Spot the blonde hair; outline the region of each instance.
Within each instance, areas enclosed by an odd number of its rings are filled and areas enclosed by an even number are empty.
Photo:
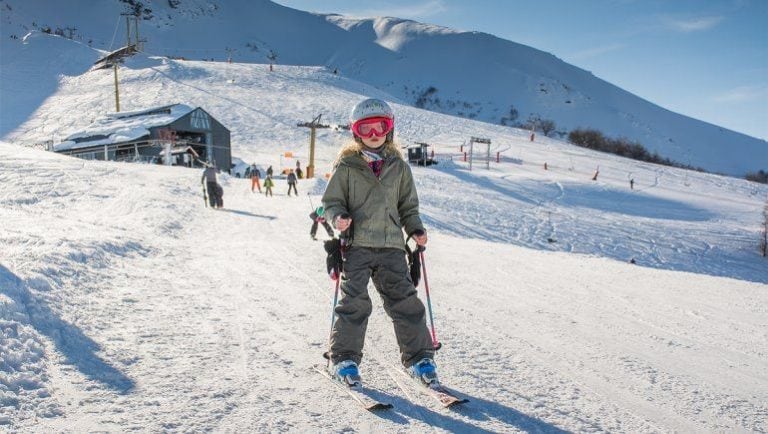
[[[353,139],[343,145],[333,163],[333,169],[337,168],[343,158],[356,153],[360,153],[363,149],[363,143]],[[401,159],[404,159],[400,146],[394,141],[388,141],[383,145],[382,156],[395,156]]]

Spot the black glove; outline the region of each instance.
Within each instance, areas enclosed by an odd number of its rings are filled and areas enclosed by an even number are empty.
[[[337,280],[342,272],[343,264],[341,249],[341,243],[339,239],[333,238],[335,239],[328,240],[324,242],[324,248],[327,254],[326,262],[328,274],[332,280]]]
[[[425,249],[421,246],[417,245],[415,250],[413,252],[406,243],[406,248],[408,256],[408,260],[410,275],[414,287],[417,287],[420,281],[421,275],[421,267],[420,252]]]

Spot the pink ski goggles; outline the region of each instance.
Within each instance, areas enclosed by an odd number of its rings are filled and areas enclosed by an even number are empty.
[[[371,118],[362,119],[352,124],[351,128],[354,134],[362,138],[370,138],[374,136],[379,137],[385,136],[394,129],[394,120],[387,117],[373,117]]]

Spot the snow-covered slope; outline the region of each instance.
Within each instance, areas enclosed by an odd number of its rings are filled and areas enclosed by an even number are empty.
[[[754,262],[748,251],[756,238],[755,232],[745,232],[745,225],[758,225],[766,187],[720,176],[697,173],[638,162],[591,151],[542,137],[531,143],[525,131],[442,115],[394,102],[398,115],[397,135],[402,142],[428,141],[441,159],[461,158],[460,148],[473,136],[492,138],[492,151],[529,178],[521,184],[507,182],[508,173],[467,174],[450,164],[442,164],[442,171],[454,175],[437,181],[482,194],[451,198],[455,207],[476,213],[484,222],[476,237],[533,247],[598,254],[621,260],[634,259],[642,264],[749,279],[764,266],[760,261]],[[324,68],[283,66],[271,73],[265,65],[171,60],[140,55],[130,59],[121,70],[121,105],[125,111],[144,109],[176,102],[204,108],[232,131],[233,157],[286,167],[290,166],[279,156],[288,150],[306,163],[308,156],[308,130],[295,126],[322,113],[324,122],[344,123],[351,103],[364,95],[398,100],[365,84],[332,74]],[[34,143],[78,132],[113,108],[113,71],[104,70],[63,78],[56,94],[42,103],[18,132]],[[318,130],[318,174],[329,173],[338,146],[347,138],[343,130]],[[657,233],[652,244],[647,244],[649,236],[637,241],[621,227],[646,227],[648,233]],[[511,200],[518,203],[515,215],[504,212],[486,214],[483,204],[489,208]],[[730,246],[723,252],[745,265],[735,268],[722,264],[722,245]],[[729,198],[722,205],[726,215],[711,212],[712,197]],[[433,225],[454,227],[450,217],[435,213]],[[596,168],[607,185],[589,181]],[[620,233],[626,237],[619,246],[607,241]],[[636,191],[627,190],[630,178],[635,180]],[[61,39],[38,34],[33,40]],[[423,198],[424,206],[430,206],[431,196]],[[714,229],[709,223],[713,218],[719,220]],[[724,187],[729,193],[712,193]],[[689,253],[699,258],[691,264]],[[548,243],[547,238],[557,239],[557,243]],[[550,170],[540,170],[545,162]]]
[[[622,136],[638,141],[651,151],[678,162],[736,176],[768,167],[768,146],[766,142],[668,111],[599,79],[588,72],[565,63],[550,54],[479,32],[465,32],[389,17],[359,20],[333,15],[316,15],[284,7],[266,0],[248,1],[182,0],[169,2],[108,1],[95,3],[83,0],[53,3],[40,0],[5,0],[0,12],[3,69],[14,69],[14,48],[5,47],[20,42],[9,39],[10,35],[22,36],[29,30],[46,26],[68,32],[67,27],[76,27],[79,40],[102,50],[125,44],[125,25],[118,13],[137,9],[142,17],[140,35],[147,40],[144,50],[149,54],[177,56],[195,60],[206,59],[224,60],[230,52],[236,61],[264,63],[270,53],[277,53],[278,64],[323,66],[383,90],[407,104],[418,105],[439,112],[496,123],[508,117],[512,105],[518,112],[520,122],[532,114],[555,120],[561,132],[580,127],[594,127],[613,137]],[[0,125],[0,136],[12,141],[21,140],[17,135],[7,135],[25,119],[6,119]]]
[[[251,193],[247,180],[224,177],[225,211],[204,209],[197,171],[172,167],[84,161],[0,142],[0,327],[0,426],[24,432],[160,431],[283,432],[375,431],[380,432],[420,432],[430,429],[453,432],[584,431],[629,432],[766,431],[768,368],[768,269],[756,246],[768,187],[741,180],[639,163],[545,139],[530,143],[524,131],[418,110],[374,88],[317,67],[280,67],[271,74],[265,65],[170,60],[139,55],[121,68],[121,104],[128,111],[174,102],[203,107],[232,131],[233,154],[260,165],[293,166],[283,155],[290,150],[306,164],[308,131],[295,125],[322,113],[328,122],[343,122],[351,104],[369,94],[393,100],[401,140],[435,143],[439,166],[413,169],[431,242],[426,255],[437,333],[444,346],[437,359],[443,381],[466,394],[472,401],[460,411],[442,411],[395,381],[396,347],[391,326],[376,297],[367,340],[363,377],[388,395],[396,409],[380,416],[363,412],[309,368],[324,359],[333,288],[325,273],[322,247],[308,238],[310,204],[317,204],[326,183],[321,179],[299,182],[300,197],[285,197],[286,185],[279,178],[274,199]],[[56,87],[9,137],[38,142],[77,131],[113,107],[110,70],[80,74],[77,60],[70,75],[50,78]],[[489,137],[502,162],[469,166],[460,160],[459,147],[471,136]],[[318,140],[319,174],[325,173],[347,132],[321,130]],[[35,76],[16,75],[20,88],[34,89]],[[41,37],[26,45],[59,43],[59,38]],[[589,180],[599,166],[598,181]]]
[[[766,284],[722,277],[641,267],[604,258],[538,250],[492,241],[499,216],[527,206],[521,193],[536,201],[546,197],[547,184],[533,182],[516,164],[504,163],[493,171],[505,177],[475,175],[489,188],[482,194],[456,182],[471,175],[463,170],[415,169],[431,235],[427,258],[439,339],[445,344],[438,357],[442,378],[473,401],[458,412],[441,411],[409,389],[400,389],[391,370],[398,360],[391,325],[377,301],[369,329],[363,375],[395,404],[395,411],[379,416],[366,414],[310,369],[325,347],[332,288],[325,274],[321,246],[307,237],[309,201],[284,196],[285,185],[279,181],[275,199],[252,194],[246,180],[225,179],[225,211],[205,210],[200,196],[197,172],[179,168],[81,161],[5,144],[0,145],[1,218],[0,241],[1,322],[0,422],[21,432],[162,431],[337,431],[416,432],[434,428],[451,432],[584,431],[632,432],[766,430]],[[443,196],[487,196],[471,211]],[[323,182],[302,182],[298,188],[316,202]],[[663,235],[642,227],[630,235],[638,241]],[[616,233],[604,242],[620,246],[625,238]],[[707,213],[723,215],[723,205],[713,205]],[[539,214],[536,229],[546,228],[546,217]],[[718,227],[717,217],[709,216],[707,225]],[[620,214],[602,212],[596,221]],[[752,275],[766,281],[764,268]],[[697,214],[683,206],[681,214]],[[731,262],[732,271],[744,266]],[[693,264],[700,257],[686,255]]]

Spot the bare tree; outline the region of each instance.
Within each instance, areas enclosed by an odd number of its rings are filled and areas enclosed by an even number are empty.
[[[545,136],[549,137],[550,133],[554,131],[556,128],[555,122],[553,120],[547,119],[542,119],[539,123],[539,127],[542,132]]]

